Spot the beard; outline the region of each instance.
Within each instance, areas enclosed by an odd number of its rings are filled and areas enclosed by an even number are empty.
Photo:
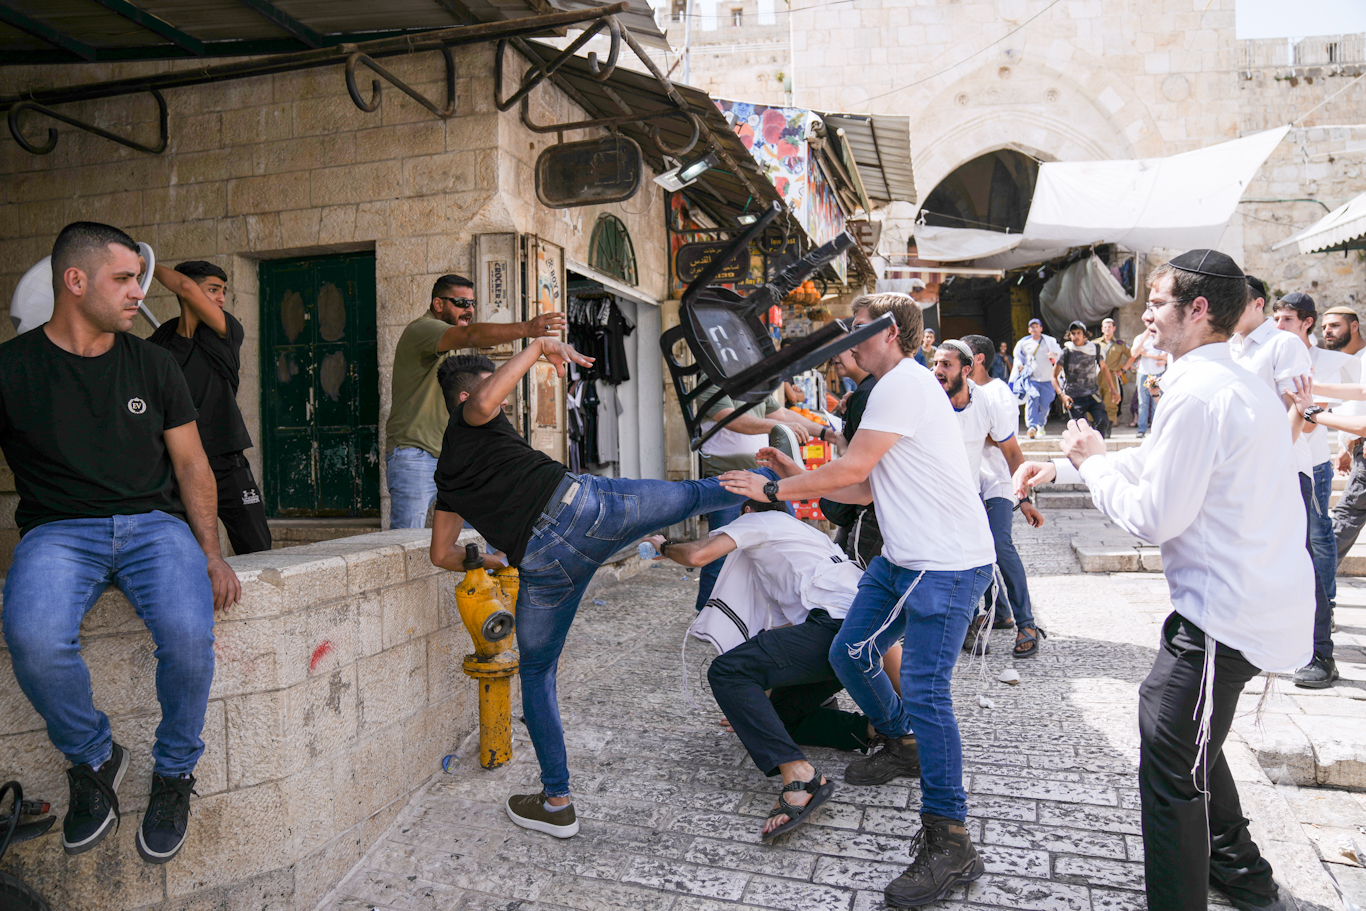
[[[957,396],[962,391],[964,384],[964,380],[961,374],[940,381],[942,387],[950,398]]]
[[[1329,350],[1338,351],[1343,349],[1350,343],[1350,336],[1342,337],[1334,340],[1324,336],[1322,340],[1325,348]]]

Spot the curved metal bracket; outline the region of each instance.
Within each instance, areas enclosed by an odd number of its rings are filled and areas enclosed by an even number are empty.
[[[594,21],[556,57],[547,64],[536,65],[534,71],[526,76],[516,91],[506,99],[501,99],[505,56],[508,39],[498,41],[495,58],[495,84],[494,99],[497,109],[502,112],[508,111],[519,101],[528,96],[531,91],[544,80],[553,75],[567,62],[574,57],[577,51],[590,40],[605,29],[609,31],[610,45],[606,64],[599,64],[596,53],[590,53],[588,59],[590,70],[597,81],[605,81],[610,78],[616,67],[622,39],[622,30],[615,17],[608,15]]]
[[[379,108],[382,100],[382,85],[379,79],[373,79],[371,84],[372,96],[369,102],[363,99],[356,81],[356,67],[362,64],[386,80],[440,118],[447,119],[456,112],[456,93],[455,88],[456,74],[454,56],[450,47],[443,45],[440,49],[445,62],[446,106],[441,109],[428,98],[415,90],[365,53],[358,51],[347,58],[345,66],[345,79],[348,92],[357,107],[366,112],[373,112]]]
[[[48,127],[47,140],[44,144],[35,144],[22,135],[19,125],[19,115],[26,110],[30,110],[135,150],[158,155],[166,149],[168,142],[167,105],[163,96],[156,88],[148,89],[157,104],[159,113],[159,141],[155,146],[149,146],[76,119],[44,105],[29,101],[20,101],[11,106],[8,113],[8,124],[10,133],[19,145],[32,154],[48,154],[55,148],[59,137],[57,128]]]
[[[687,154],[696,146],[701,134],[701,122],[697,115],[691,112],[681,112],[677,113],[685,113],[689,119],[692,127],[691,137],[685,144],[677,148],[672,148],[664,142],[657,127],[651,127],[650,132],[651,138],[663,153],[675,157],[681,157]]]
[[[523,97],[520,112],[522,122],[529,130],[541,134],[559,133],[568,131],[598,128],[614,129],[627,123],[641,123],[646,121],[674,117],[688,117],[693,119],[694,132],[692,142],[685,148],[689,148],[696,143],[698,134],[695,115],[689,112],[672,109],[641,113],[632,112],[612,117],[605,117],[572,122],[546,125],[538,124],[531,120],[529,112],[529,100]]]

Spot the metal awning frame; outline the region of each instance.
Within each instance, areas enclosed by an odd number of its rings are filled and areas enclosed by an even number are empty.
[[[59,88],[39,89],[0,97],[0,111],[6,111],[10,133],[21,147],[34,154],[46,154],[54,149],[59,135],[50,127],[46,143],[35,143],[23,137],[18,118],[26,111],[41,114],[139,151],[155,155],[165,150],[168,139],[163,90],[200,85],[345,63],[347,88],[356,107],[371,113],[382,103],[380,79],[373,79],[371,100],[363,99],[355,81],[355,68],[364,65],[443,119],[455,114],[453,47],[497,40],[501,43],[575,25],[586,25],[586,36],[606,28],[624,38],[641,59],[650,59],[614,17],[629,8],[629,2],[620,2],[608,6],[491,23],[481,23],[394,37],[158,74]],[[139,94],[151,93],[160,110],[158,143],[144,144],[54,110],[53,105]],[[379,64],[374,59],[434,50],[442,52],[445,59],[447,96],[444,107],[426,98]],[[615,52],[607,65],[599,68],[594,57],[592,64],[604,80],[615,70]]]

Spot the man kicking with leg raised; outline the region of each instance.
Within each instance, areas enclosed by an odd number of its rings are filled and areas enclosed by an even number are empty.
[[[742,501],[722,488],[718,479],[677,482],[574,476],[561,464],[533,448],[517,433],[503,411],[503,404],[534,364],[544,356],[562,376],[569,361],[587,367],[594,362],[563,342],[543,337],[530,340],[524,349],[497,368],[484,356],[459,355],[448,358],[437,373],[451,414],[434,477],[438,491],[430,554],[433,564],[456,572],[463,569],[463,553],[457,543],[463,516],[520,571],[516,623],[524,717],[541,769],[542,793],[509,797],[505,810],[515,824],[565,839],[576,834],[579,827],[570,798],[569,773],[556,693],[556,665],[584,592],[596,570],[625,544],[694,516]]]
[[[852,697],[888,741],[882,751],[847,768],[846,783],[877,784],[919,768],[922,794],[922,827],[914,842],[912,864],[884,890],[887,902],[897,907],[917,907],[938,900],[960,884],[978,879],[985,868],[967,833],[961,743],[950,692],[951,676],[971,616],[991,577],[995,548],[951,405],[931,373],[911,358],[920,343],[923,318],[919,305],[903,294],[870,295],[852,322],[857,328],[891,312],[896,324],[853,348],[858,365],[878,377],[856,436],[844,456],[807,473],[772,448],[759,453],[784,479],[767,483],[749,473],[731,472],[721,478],[727,489],[753,499],[794,500],[825,496],[842,502],[878,502],[884,540],[883,554],[872,560],[830,653],[831,664]],[[881,668],[880,657],[905,631],[900,697]],[[915,520],[925,503],[936,503],[938,521],[930,528]]]

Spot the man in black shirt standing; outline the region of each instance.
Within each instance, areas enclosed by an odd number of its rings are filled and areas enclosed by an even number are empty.
[[[457,544],[463,517],[521,571],[515,617],[524,717],[541,769],[542,793],[509,797],[506,810],[513,823],[564,839],[575,835],[579,827],[570,797],[566,752],[556,696],[556,668],[567,635],[584,592],[595,571],[624,545],[688,518],[742,502],[746,498],[725,492],[716,478],[674,482],[571,475],[564,466],[528,445],[503,413],[503,403],[542,355],[563,375],[568,362],[590,367],[593,362],[562,341],[539,337],[497,369],[487,358],[468,354],[448,358],[437,373],[451,414],[434,477],[438,489],[430,555],[434,565],[461,572],[464,557]]]
[[[143,293],[136,279],[142,268],[136,245],[124,232],[106,225],[78,221],[61,230],[52,251],[54,310],[49,323],[0,346],[0,446],[14,474],[20,500],[15,518],[22,534],[4,587],[3,630],[18,685],[45,723],[50,741],[69,759],[70,804],[63,823],[62,844],[68,855],[92,850],[120,818],[117,789],[129,765],[129,753],[113,740],[108,717],[94,707],[89,672],[80,654],[80,621],[110,584],[120,588],[149,629],[156,645],[156,688],[162,716],[155,735],[152,794],[135,842],[146,862],[167,863],[184,844],[194,769],[204,747],[201,735],[214,667],[213,610],[237,603],[241,589],[236,576],[219,554],[213,475],[202,448],[188,387],[180,370],[166,353],[129,333]]]
[[[272,540],[261,495],[243,451],[253,445],[235,399],[239,387],[240,351],[245,334],[240,322],[225,310],[227,277],[222,269],[206,260],[182,263],[173,270],[157,264],[154,277],[178,297],[182,314],[160,325],[149,341],[169,351],[183,370],[197,413],[201,441],[216,479],[218,517],[224,524],[233,552],[238,555],[271,550]]]

